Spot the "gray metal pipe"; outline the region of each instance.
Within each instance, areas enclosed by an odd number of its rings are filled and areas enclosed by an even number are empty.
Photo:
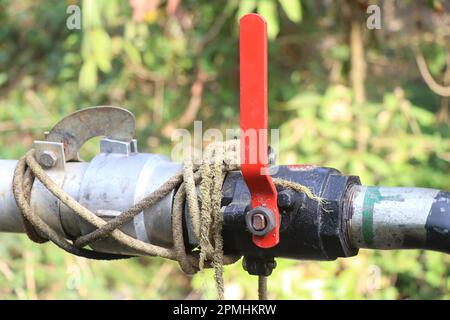
[[[450,253],[450,193],[432,189],[412,188],[370,187],[355,185],[349,190],[348,201],[344,215],[349,218],[348,225],[348,237],[352,245],[356,248],[387,249],[408,249],[412,248],[436,250]],[[89,163],[79,162],[67,162],[64,172],[47,171],[61,187],[75,199],[105,220],[112,219],[122,211],[133,205],[181,170],[181,165],[159,155],[136,153],[112,153],[103,147],[104,151]],[[92,232],[94,228],[80,219],[68,208],[57,200],[40,182],[36,181],[32,191],[31,204],[35,211],[53,228],[69,239]],[[126,233],[145,242],[170,247],[172,243],[171,224],[173,192],[153,207],[138,215],[121,229]],[[21,216],[12,192],[12,179],[17,160],[0,160],[0,232],[24,232]],[[97,251],[126,254],[134,254],[111,239],[96,242],[92,247]]]
[[[73,198],[99,216],[106,220],[110,220],[139,201],[181,170],[181,165],[172,161],[161,155],[138,153],[120,153],[102,152],[89,163],[81,162],[73,162],[65,163],[65,171],[47,170],[47,174]],[[56,231],[65,237],[70,239],[90,232],[95,229],[76,215],[73,211],[63,204],[47,190],[37,179],[32,187],[31,205],[35,212]],[[121,230],[131,236],[147,243],[168,247],[172,247],[171,215],[174,190],[170,194],[150,208],[139,214],[131,221],[123,226]],[[23,233],[24,229],[21,214],[16,204],[12,190],[13,175],[17,161],[13,160],[0,160],[0,232],[10,232]],[[91,247],[97,251],[124,254],[134,254],[128,248],[124,248],[115,241],[108,239],[95,242]]]
[[[12,183],[14,171],[18,160],[0,160],[0,232],[11,232],[20,233],[24,232],[24,229],[19,209],[16,204],[12,190]]]
[[[358,248],[385,249],[428,249],[450,253],[450,193],[433,189],[417,188],[381,187],[354,186],[352,192],[349,232],[349,237],[352,245]]]

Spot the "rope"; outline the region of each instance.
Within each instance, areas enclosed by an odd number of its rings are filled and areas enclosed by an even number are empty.
[[[110,237],[123,245],[136,251],[138,255],[157,256],[177,261],[184,272],[191,275],[205,268],[213,267],[218,299],[224,299],[223,265],[234,264],[241,256],[224,255],[222,233],[223,216],[221,212],[222,186],[226,172],[240,169],[238,162],[240,149],[239,140],[210,144],[207,148],[201,165],[196,167],[190,157],[183,164],[183,172],[172,177],[156,190],[125,211],[115,218],[107,222],[76,201],[52,180],[41,167],[34,157],[35,152],[32,148],[26,155],[19,160],[14,173],[13,184],[14,197],[23,217],[24,229],[31,240],[40,243],[50,240],[62,249],[72,254],[90,259],[107,260],[130,258],[130,256],[97,252],[83,248],[97,241]],[[92,232],[73,240],[68,240],[62,235],[50,227],[30,206],[31,190],[36,177],[52,194],[82,219],[97,229]],[[176,190],[173,203],[172,220],[173,248],[167,248],[143,242],[122,232],[120,228],[144,210],[152,206],[169,194],[172,190]],[[185,246],[183,226],[184,203],[187,202],[191,222],[196,236],[199,241],[199,247],[189,252]],[[315,196],[306,186],[282,179],[274,179],[275,185],[305,193],[309,198],[322,202],[320,198]],[[267,277],[259,277],[259,299],[267,299]],[[200,209],[196,188],[199,184],[201,203]]]
[[[265,276],[258,276],[258,299],[261,300],[266,300],[268,299],[267,294],[267,277]]]

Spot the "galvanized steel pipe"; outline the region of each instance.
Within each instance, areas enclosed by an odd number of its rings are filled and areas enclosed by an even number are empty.
[[[352,245],[358,248],[385,249],[430,249],[450,253],[450,193],[434,189],[399,187],[354,186],[351,191],[353,195],[351,199],[351,213],[349,235]]]

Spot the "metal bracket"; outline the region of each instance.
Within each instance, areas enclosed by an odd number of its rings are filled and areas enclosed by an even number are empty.
[[[46,141],[35,141],[34,146],[36,159],[55,183],[62,187],[65,177],[66,161],[80,161],[78,153],[85,142],[94,137],[101,136],[107,136],[101,142],[101,153],[111,153],[129,156],[133,153],[137,153],[137,142],[133,138],[135,130],[135,123],[134,114],[122,108],[103,106],[83,109],[69,115],[56,124],[51,131],[45,133]],[[66,234],[61,222],[60,209],[61,203],[53,197],[43,196],[50,192],[37,180],[32,190],[31,205],[39,212],[45,212],[43,219],[55,227],[62,234]],[[50,199],[45,201],[35,199]]]
[[[85,142],[94,137],[105,136],[110,139],[129,143],[133,140],[135,129],[135,119],[132,113],[122,108],[107,106],[98,106],[80,110],[64,118],[57,124],[53,128],[46,136],[46,141],[53,142],[62,143],[64,146],[65,157],[67,161],[80,161],[78,153]]]
[[[108,153],[121,154],[127,156],[131,155],[133,153],[137,153],[137,140],[135,139],[130,140],[132,141],[127,142],[105,138],[101,140],[100,145],[100,152],[103,153]]]

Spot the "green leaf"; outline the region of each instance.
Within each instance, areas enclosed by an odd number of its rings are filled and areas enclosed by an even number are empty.
[[[120,11],[119,4],[117,0],[108,0],[109,3],[105,5],[104,12],[104,16],[109,26],[110,25],[120,25],[122,21],[118,20]]]
[[[82,23],[83,29],[87,29],[93,27],[98,27],[102,25],[101,16],[101,7],[102,3],[101,1],[89,0],[83,0],[82,5]]]
[[[239,2],[239,7],[237,13],[237,18],[238,20],[244,15],[253,12],[253,11],[256,7],[256,0],[242,0],[240,1]]]
[[[283,110],[291,110],[305,108],[317,108],[320,104],[322,100],[322,96],[314,92],[304,92],[299,94],[298,94],[292,98],[283,105]]]
[[[90,39],[93,56],[98,67],[102,71],[106,73],[111,72],[112,49],[112,45],[111,40],[108,34],[104,30],[99,28],[95,28],[89,35]]]
[[[279,19],[278,21],[276,2],[273,0],[261,0],[258,4],[257,8],[259,13],[265,18],[267,22],[268,32],[268,38],[271,39],[275,39],[279,32]]]
[[[348,45],[346,44],[340,44],[336,45],[329,49],[333,58],[344,62],[348,60],[350,57],[350,49]]]
[[[97,84],[97,67],[95,61],[92,59],[87,59],[83,64],[80,71],[79,78],[79,86],[82,91],[90,92],[94,90]]]
[[[435,115],[431,112],[422,108],[414,106],[412,106],[412,112],[413,114],[416,118],[419,123],[424,126],[430,126],[434,125],[435,121]]]
[[[447,60],[447,52],[445,48],[437,48],[436,47],[434,56],[430,59],[429,64],[429,68],[431,73],[436,76],[440,74],[444,68],[446,64]]]
[[[4,73],[0,73],[0,87],[8,81],[8,74],[3,72]]]
[[[300,0],[279,0],[280,4],[287,16],[291,21],[295,23],[299,23],[302,19],[302,8]]]
[[[141,65],[142,63],[142,61],[141,56],[139,51],[131,42],[127,41],[125,41],[124,44],[124,50],[125,52],[128,56],[133,64],[137,65]]]

